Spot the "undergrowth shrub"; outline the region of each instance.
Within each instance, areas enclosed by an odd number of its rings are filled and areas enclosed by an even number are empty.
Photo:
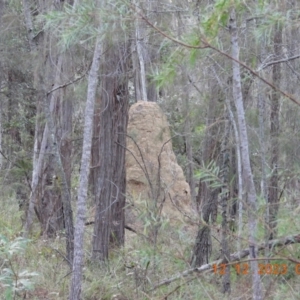
[[[31,272],[25,269],[22,269],[20,262],[21,260],[21,255],[24,253],[28,240],[24,238],[19,237],[11,241],[3,235],[0,235],[0,294],[2,295],[2,299],[8,300],[13,299],[17,299],[17,297],[21,296],[22,292],[33,289],[34,277],[38,275],[36,272]]]

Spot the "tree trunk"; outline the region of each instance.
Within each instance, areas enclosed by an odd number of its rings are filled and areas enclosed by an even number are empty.
[[[60,198],[56,199],[56,203],[51,200],[54,205],[53,210],[56,214],[54,221],[54,225],[56,230],[58,224],[66,230],[66,246],[67,258],[71,266],[73,260],[74,244],[74,239],[73,216],[71,204],[70,183],[67,178],[64,166],[63,159],[66,160],[69,156],[67,156],[62,159],[58,141],[55,129],[54,121],[49,107],[48,98],[52,99],[48,92],[44,98],[45,113],[51,139],[53,155],[55,159],[55,163],[57,167],[58,171],[58,177],[51,180],[58,179],[58,185],[54,186],[56,194]],[[61,55],[58,62],[59,67],[62,63],[63,57]],[[65,165],[67,165],[71,162],[66,162]],[[68,155],[71,153],[66,153]],[[49,217],[49,221],[51,220]]]
[[[255,259],[257,256],[257,248],[255,236],[257,228],[257,224],[256,192],[250,162],[248,137],[247,130],[243,100],[240,69],[240,66],[237,62],[233,61],[233,96],[235,103],[237,113],[238,127],[240,141],[241,157],[243,168],[243,185],[245,198],[247,205],[248,216],[249,238],[250,264],[252,273],[252,277],[253,299],[258,300],[262,299],[262,291],[260,275],[258,273],[258,263]],[[232,52],[232,57],[237,60],[239,60],[239,55],[238,32],[236,22],[235,10],[233,9],[230,15],[229,26],[231,38]]]
[[[66,60],[62,54],[57,53],[56,45],[49,51],[50,39],[50,33],[46,32],[37,49],[32,37],[32,23],[30,10],[27,1],[24,1],[24,11],[30,47],[32,52],[38,50],[43,60],[38,61],[37,73],[35,85],[40,92],[38,101],[44,104],[44,111],[47,122],[42,132],[43,123],[38,114],[36,122],[33,163],[33,169],[30,200],[26,218],[25,229],[27,235],[30,231],[35,211],[41,224],[43,234],[51,237],[55,235],[58,230],[66,229],[67,243],[67,257],[71,265],[73,258],[73,219],[71,206],[70,185],[70,161],[71,149],[70,145],[67,141],[71,126],[72,118],[72,111],[70,106],[65,106],[70,102],[63,99],[63,94],[60,90],[50,91],[52,88],[60,85],[62,77],[63,69]],[[63,117],[64,122],[59,122],[58,117],[60,113]],[[52,5],[46,5],[50,10]],[[58,138],[63,140],[58,142]]]
[[[117,245],[123,245],[124,241],[124,234],[125,218],[124,214],[126,186],[125,169],[125,159],[126,137],[128,114],[128,93],[127,60],[123,58],[128,56],[123,54],[128,52],[128,47],[126,42],[115,41],[112,45],[106,45],[111,48],[105,52],[102,69],[102,73],[105,74],[101,83],[100,130],[98,134],[99,140],[99,162],[94,172],[98,172],[97,185],[97,189],[95,193],[96,212],[92,245],[93,247],[93,259],[104,261],[108,259],[109,247],[110,243]]]
[[[226,106],[228,113],[229,119],[232,126],[236,143],[235,153],[236,153],[236,162],[233,162],[234,167],[233,168],[237,175],[237,181],[238,179],[237,186],[237,200],[238,219],[237,223],[238,233],[237,247],[240,252],[242,239],[243,216],[243,185],[242,166],[241,157],[240,140],[239,136],[238,129],[234,115],[232,111],[230,100],[226,97]],[[235,159],[235,154],[234,156]]]
[[[208,262],[212,249],[209,221],[215,222],[217,215],[217,203],[219,191],[216,189],[211,190],[209,186],[209,182],[202,182],[200,179],[198,194],[196,199],[197,209],[201,215],[201,219],[205,222],[204,225],[200,225],[194,246],[191,264],[196,267]],[[217,100],[219,90],[214,88],[216,87],[211,85],[212,91],[212,99],[210,99],[208,109],[206,127],[207,127],[203,149],[203,161],[205,165],[211,162],[212,160],[217,161],[218,153],[219,151],[218,130],[217,126],[211,126],[215,121],[218,109]]]
[[[191,193],[191,198],[192,204],[196,209],[196,205],[195,198],[196,198],[195,191],[194,167],[193,157],[193,153],[191,137],[192,133],[191,126],[190,114],[189,103],[190,99],[189,98],[189,93],[186,93],[184,103],[185,108],[184,111],[185,120],[184,123],[184,134],[185,144],[187,159],[187,180],[189,184]]]
[[[272,173],[269,184],[268,198],[269,206],[269,236],[269,240],[275,239],[276,237],[277,216],[279,207],[278,182],[279,181],[278,174],[279,152],[279,133],[280,129],[279,116],[279,104],[280,94],[272,89],[271,96],[271,108],[270,125],[271,123],[270,134],[271,141],[270,150],[271,154],[270,165],[272,169]],[[278,24],[275,29],[274,38],[274,51],[276,60],[281,59],[282,55],[282,26]],[[273,83],[276,87],[280,87],[281,79],[281,64],[274,64],[272,74]]]
[[[228,117],[229,116],[225,116],[225,125],[224,136],[221,149],[221,170],[220,175],[223,185],[221,189],[220,203],[222,208],[222,257],[224,262],[226,263],[230,262],[230,254],[228,242],[229,235],[228,224],[228,210],[229,192],[228,185],[229,181],[230,159],[230,154],[228,142],[229,142],[230,128]],[[230,282],[230,266],[228,265],[225,270],[225,273],[222,279],[223,283],[223,293],[230,293],[231,289]],[[225,114],[229,115],[228,113],[225,109]]]
[[[152,46],[152,42],[153,43],[157,44],[157,34],[155,37],[151,37],[151,30],[147,29],[144,22],[137,12],[135,23],[135,52],[133,52],[132,61],[133,59],[133,66],[135,69],[135,81],[136,101],[140,100],[156,102],[157,100],[157,94],[156,87],[149,77],[154,68],[153,59],[157,54],[157,50]],[[137,0],[137,7],[143,7],[146,9],[138,9],[138,13],[139,12],[145,14],[149,21],[155,24],[157,16],[154,14],[146,14],[144,13],[148,11],[154,11],[157,9],[158,1],[147,1],[146,3],[139,0]]]
[[[82,270],[83,264],[84,252],[83,245],[86,211],[86,203],[88,188],[88,183],[90,168],[91,152],[92,142],[93,124],[95,100],[98,81],[98,73],[100,65],[100,60],[102,47],[99,36],[96,41],[92,65],[91,68],[88,79],[88,83],[87,100],[85,110],[84,130],[82,155],[81,162],[79,187],[78,192],[77,209],[74,242],[74,256],[72,274],[69,297],[70,300],[77,300],[81,299]]]
[[[136,29],[135,27],[136,35],[135,34],[136,38],[135,37],[136,43],[136,49],[138,61],[139,70],[136,70],[136,81],[137,79],[136,89],[138,89],[138,94],[142,96],[142,98],[140,99],[136,99],[139,100],[148,101],[147,93],[146,80],[146,74],[144,58],[144,53],[142,53],[146,50],[142,47],[146,44],[143,41],[144,38],[142,34],[142,25],[143,23],[137,18],[135,23]]]
[[[25,21],[27,31],[27,35],[30,48],[30,51],[32,51],[36,50],[36,45],[34,41],[34,30],[33,23],[32,21],[30,8],[28,0],[24,0],[22,1],[23,5],[23,9]]]

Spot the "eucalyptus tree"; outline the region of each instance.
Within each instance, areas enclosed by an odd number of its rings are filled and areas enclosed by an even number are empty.
[[[279,147],[281,152],[280,155],[281,166],[277,166],[282,179],[282,170],[286,170],[284,178],[284,184],[278,197],[287,196],[292,206],[293,207],[297,208],[299,204],[299,182],[300,184],[299,175],[299,149],[297,145],[299,144],[299,122],[298,111],[293,104],[286,103],[283,99],[281,99],[279,108],[281,121],[280,122]],[[299,46],[299,27],[297,21],[297,13],[300,8],[299,1],[287,1],[285,4],[285,15],[287,19],[284,25],[283,30],[282,59],[276,61],[287,60],[286,62],[281,63],[282,81],[282,87],[286,87],[288,93],[292,95],[299,95],[299,83],[300,75],[298,71],[299,67]],[[289,58],[293,58],[294,59],[286,60]],[[284,106],[280,104],[283,102]]]
[[[100,59],[102,48],[101,39],[99,35],[96,39],[93,59],[91,68],[88,79],[88,86],[86,106],[85,108],[83,140],[83,145],[81,162],[80,179],[78,191],[77,209],[74,242],[74,257],[72,269],[72,274],[69,297],[70,300],[74,300],[81,299],[82,271],[84,254],[83,243],[85,223],[86,213],[86,202],[88,187],[88,179],[90,171],[91,149],[92,144],[93,122],[95,101],[98,82],[98,74],[100,63]]]
[[[170,7],[172,12],[176,5],[177,4],[171,4],[166,1],[150,0],[145,1],[137,0],[130,5],[134,11],[134,29],[132,33],[134,37],[134,43],[132,46],[132,55],[131,55],[134,72],[134,77],[135,97],[137,101],[140,100],[157,102],[158,96],[158,92],[155,83],[153,79],[153,75],[157,74],[160,57],[159,52],[162,39],[152,28],[148,26],[144,19],[146,19],[152,23],[161,26],[165,26],[166,21],[170,19],[168,15],[169,13],[167,7]]]
[[[270,241],[276,237],[277,216],[279,208],[279,176],[278,172],[279,162],[279,137],[280,131],[279,108],[280,106],[279,101],[281,96],[277,91],[271,90],[271,98],[270,131],[270,140],[271,138],[270,146],[271,150],[270,165],[272,171],[270,180],[269,181],[268,202],[269,204],[269,220],[268,226],[270,231],[269,234]],[[278,23],[274,25],[274,37],[273,41],[274,45],[274,59],[278,60],[282,59],[283,53],[282,49],[283,45],[283,35],[282,24]],[[281,79],[282,73],[281,69],[281,64],[274,64],[272,67],[272,78],[273,84],[279,87],[281,86]]]
[[[251,262],[250,262],[252,274],[253,299],[262,299],[262,289],[260,277],[258,270],[258,263],[255,259],[257,256],[257,242],[255,237],[257,229],[257,218],[256,214],[257,210],[257,197],[250,161],[248,136],[245,115],[242,91],[240,67],[239,62],[239,39],[235,9],[233,7],[230,14],[229,25],[231,38],[232,52],[232,58],[235,59],[232,63],[233,75],[233,96],[237,113],[237,120],[239,137],[241,152],[241,161],[243,166],[242,173],[245,200],[247,204],[249,235],[249,245]]]
[[[93,192],[96,208],[93,239],[92,242],[92,256],[94,260],[107,261],[110,247],[123,245],[125,236],[125,217],[124,213],[126,194],[125,159],[126,143],[126,137],[128,117],[129,93],[128,93],[130,50],[129,35],[130,24],[123,21],[125,15],[119,14],[118,20],[114,20],[114,25],[112,29],[105,32],[105,37],[103,40],[103,54],[100,67],[100,74],[101,82],[99,88],[99,108],[95,117],[96,121],[94,125],[94,140],[92,153],[93,169],[92,173],[93,181]],[[109,16],[111,7],[107,5],[104,10]],[[130,13],[130,10],[125,10],[125,14]],[[111,21],[108,16],[107,22]]]
[[[215,222],[217,217],[218,197],[220,185],[215,188],[211,186],[214,184],[214,178],[208,179],[210,178],[205,178],[205,172],[203,173],[204,177],[200,176],[198,192],[196,198],[196,202],[199,208],[199,213],[201,217],[201,221],[195,241],[192,258],[192,266],[200,266],[203,264],[208,263],[212,252],[211,225]],[[218,101],[221,92],[218,85],[213,84],[213,77],[210,77],[210,91],[211,95],[215,95],[209,101],[207,109],[206,120],[206,130],[202,146],[202,160],[204,164],[202,167],[204,168],[213,162],[217,163],[221,148],[220,128],[216,125],[217,119],[223,108],[219,101]],[[217,164],[211,169],[217,176]]]
[[[70,139],[72,119],[72,108],[70,100],[64,94],[60,87],[61,81],[67,78],[67,75],[62,73],[67,71],[67,60],[63,53],[59,53],[59,49],[57,45],[57,41],[50,31],[45,28],[35,36],[32,34],[35,30],[32,19],[32,14],[27,1],[23,1],[23,8],[28,35],[28,39],[32,55],[39,55],[37,70],[35,80],[35,85],[38,101],[37,105],[38,109],[38,115],[36,119],[36,127],[34,147],[33,166],[31,193],[25,228],[26,232],[30,232],[34,212],[35,212],[42,226],[42,233],[48,236],[54,236],[58,230],[66,229],[67,241],[67,257],[71,265],[73,256],[73,220],[71,204],[70,187],[70,178],[71,174],[70,159],[71,154]],[[37,9],[40,13],[49,13],[53,10],[59,10],[63,8],[48,2],[40,3]],[[44,113],[46,123],[43,122],[40,116]],[[39,43],[35,40],[40,34]]]

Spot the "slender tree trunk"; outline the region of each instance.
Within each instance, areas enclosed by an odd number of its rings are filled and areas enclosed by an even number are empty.
[[[73,216],[71,204],[70,184],[68,181],[64,167],[63,161],[61,157],[60,149],[56,134],[54,122],[49,106],[48,99],[52,97],[49,94],[44,97],[45,112],[47,123],[49,127],[49,131],[52,142],[52,146],[56,163],[58,168],[59,182],[58,191],[62,196],[58,203],[56,203],[57,207],[53,208],[58,212],[62,211],[61,212],[62,216],[57,215],[55,222],[58,223],[59,220],[62,220],[62,226],[65,227],[66,233],[66,251],[68,260],[71,266],[73,261],[74,245],[74,237]],[[62,65],[62,55],[59,59],[58,65]]]
[[[72,128],[73,106],[73,102],[70,96],[66,96],[62,90],[61,93],[61,97],[62,101],[60,101],[59,113],[60,123],[60,129],[58,134],[60,142],[60,152],[62,160],[63,167],[65,174],[68,187],[69,193],[71,193],[71,188],[72,156],[71,158],[72,152],[72,140],[71,142],[72,134]],[[69,62],[65,54],[63,58],[64,62],[64,67],[66,67]]]
[[[269,224],[269,208],[268,197],[267,176],[266,143],[267,143],[265,134],[266,126],[266,110],[265,106],[266,98],[266,94],[262,91],[264,91],[264,86],[260,79],[257,83],[257,99],[258,107],[259,129],[259,142],[260,146],[261,168],[261,184],[260,195],[262,199],[266,202],[265,219],[265,235],[266,245],[269,240],[270,231]],[[266,55],[265,43],[265,39],[261,37],[258,47],[258,52],[260,55],[260,59],[262,62]],[[266,246],[265,253],[265,257],[269,257],[270,249]],[[259,26],[259,19],[257,24]],[[266,263],[270,263],[267,260]]]
[[[194,176],[194,172],[193,153],[191,137],[192,132],[191,127],[190,113],[189,104],[190,99],[189,98],[189,93],[186,93],[184,102],[185,108],[184,112],[185,110],[184,116],[185,114],[184,130],[185,134],[184,135],[186,151],[187,159],[188,160],[187,165],[187,179],[190,186],[192,204],[196,207],[195,183]]]
[[[74,245],[74,256],[72,274],[69,297],[70,300],[77,300],[81,299],[82,270],[84,254],[83,244],[86,212],[86,203],[88,188],[88,182],[90,169],[91,151],[92,142],[93,124],[95,100],[98,81],[98,73],[100,66],[100,61],[102,46],[100,37],[98,37],[96,41],[92,65],[89,75],[88,80],[87,102],[86,102],[84,126],[83,145],[81,163],[77,205]]]
[[[209,184],[200,180],[198,194],[196,199],[197,209],[201,215],[201,219],[205,222],[199,228],[194,246],[191,264],[195,267],[200,266],[203,264],[208,263],[212,248],[210,226],[210,221],[215,222],[217,215],[217,203],[219,191],[218,189],[210,189]],[[212,92],[212,99],[210,99],[208,109],[206,127],[207,127],[204,145],[203,148],[203,161],[206,165],[212,161],[212,160],[217,161],[219,150],[218,130],[217,126],[211,126],[215,121],[218,107],[216,97],[217,99],[218,88],[216,91],[215,86],[211,86]]]
[[[136,14],[135,27],[135,45],[136,51],[132,57],[133,61],[133,65],[135,69],[135,80],[136,100],[152,101],[155,102],[157,101],[157,93],[155,84],[151,82],[151,79],[149,79],[149,75],[155,67],[153,63],[153,59],[157,54],[157,50],[152,46],[152,42],[153,43],[157,44],[157,34],[152,39],[151,34],[151,30],[147,29],[144,21],[140,18],[139,14]],[[158,1],[144,1],[137,0],[137,7],[144,7],[144,10],[140,9],[139,8],[139,12],[145,14],[150,21],[154,24],[158,16],[150,12],[157,10]]]
[[[229,117],[233,130],[236,143],[236,165],[238,182],[237,186],[238,192],[238,233],[237,246],[239,252],[241,249],[242,234],[243,220],[243,184],[242,167],[241,156],[240,141],[238,129],[236,122],[229,99],[226,96],[226,109],[227,107]]]
[[[57,231],[64,229],[65,225],[64,213],[62,200],[67,200],[71,203],[70,191],[68,191],[68,196],[62,199],[61,194],[65,191],[61,190],[65,182],[65,172],[61,173],[62,162],[61,155],[59,151],[58,136],[58,126],[56,118],[59,111],[59,104],[63,101],[59,89],[47,95],[40,95],[43,97],[44,111],[47,123],[49,134],[47,137],[46,154],[41,172],[39,175],[40,181],[40,196],[35,207],[35,208],[38,213],[42,228],[42,231],[45,236],[54,237]],[[62,55],[58,55],[56,63],[52,67],[51,65],[50,74],[54,71],[54,87],[60,85],[62,71],[63,57]],[[50,84],[42,84],[45,82],[45,78],[40,77],[40,81],[44,88],[45,93]],[[71,259],[73,253],[73,246],[72,251],[67,253],[71,255],[69,258]],[[52,102],[52,110],[49,110],[49,107]],[[72,227],[71,231],[73,231],[73,222],[72,222]],[[72,245],[73,243],[73,233],[72,235]]]
[[[48,126],[46,123],[45,127],[39,153],[38,159],[36,158],[38,151],[38,125],[36,125],[35,134],[34,152],[33,163],[33,168],[31,184],[31,192],[30,196],[28,209],[27,214],[25,225],[25,234],[26,236],[30,233],[33,222],[33,220],[35,212],[35,206],[37,203],[37,191],[38,187],[39,179],[44,161],[44,158],[46,150],[48,134]],[[51,104],[50,102],[50,106],[53,106]],[[51,107],[50,108],[51,111]]]
[[[35,199],[39,176],[43,161],[44,161],[44,155],[46,148],[46,138],[48,135],[48,128],[46,124],[45,131],[43,136],[43,140],[40,151],[40,155],[38,156],[40,129],[40,123],[39,116],[41,112],[39,108],[39,97],[37,103],[37,112],[35,124],[35,129],[33,161],[33,169],[31,183],[31,190],[28,207],[27,208],[25,225],[24,227],[25,231],[25,235],[28,235],[31,230],[31,227],[33,223],[34,213],[34,208],[36,203]],[[23,9],[26,27],[27,31],[27,35],[31,52],[36,51],[36,46],[33,39],[34,37],[33,29],[33,24],[29,4],[27,0],[23,0]],[[50,108],[51,110],[54,108]]]
[[[228,116],[226,116],[225,121],[225,125],[224,136],[222,144],[221,155],[221,177],[223,185],[221,190],[220,203],[222,207],[222,257],[226,263],[230,262],[230,254],[228,242],[229,235],[228,224],[228,218],[227,214],[228,210],[229,192],[228,185],[229,181],[230,159],[229,146],[228,144],[230,132],[230,126]],[[223,293],[230,293],[231,289],[230,282],[230,266],[228,265],[225,270],[225,273],[222,279],[223,283]],[[225,114],[229,115],[228,113],[225,109]]]
[[[27,31],[27,35],[30,48],[31,52],[32,51],[36,50],[36,45],[34,41],[34,30],[33,23],[32,21],[30,8],[28,0],[24,0],[22,1],[23,5],[23,10],[25,21]]]
[[[271,96],[271,111],[270,122],[271,126],[270,133],[271,143],[270,148],[271,156],[270,165],[272,169],[272,173],[269,184],[268,200],[269,204],[269,240],[275,239],[276,237],[277,216],[279,207],[278,182],[279,181],[278,174],[279,152],[279,133],[280,129],[279,116],[279,104],[280,94],[272,89]],[[278,24],[275,29],[274,38],[274,47],[275,59],[280,59],[282,56],[282,28],[280,24]],[[274,64],[272,74],[273,84],[279,88],[281,81],[281,64]]]
[[[53,237],[58,230],[66,229],[67,257],[71,265],[73,258],[73,246],[74,234],[70,190],[70,161],[71,147],[67,147],[65,142],[71,127],[71,120],[72,111],[70,106],[65,106],[69,101],[64,101],[60,90],[47,92],[52,88],[60,85],[62,78],[63,68],[65,61],[63,54],[58,54],[55,47],[49,51],[47,47],[49,44],[49,32],[46,32],[44,39],[40,41],[39,49],[38,50],[33,40],[33,26],[30,9],[27,1],[23,0],[25,21],[27,28],[29,42],[31,51],[39,50],[42,57],[43,61],[38,64],[37,80],[36,85],[38,90],[41,90],[38,101],[43,102],[44,106],[44,111],[47,123],[44,128],[41,143],[39,142],[42,124],[38,114],[36,121],[33,164],[33,168],[31,192],[25,227],[25,233],[29,234],[33,220],[35,211],[42,226],[43,234]],[[56,117],[59,113],[63,114],[64,122],[58,122]],[[50,10],[52,6],[46,3]],[[63,140],[58,143],[58,137]],[[63,127],[58,126],[63,123]]]
[[[182,94],[183,101],[183,105],[184,127],[184,137],[185,145],[187,160],[187,181],[190,187],[191,198],[192,204],[196,212],[197,209],[196,200],[195,180],[194,177],[194,172],[193,153],[191,137],[192,133],[191,126],[191,120],[190,113],[191,115],[190,106],[190,87],[189,83],[191,83],[191,78],[188,73],[186,66],[180,65],[182,73],[182,79],[184,83],[183,96]],[[178,38],[181,39],[183,33],[184,25],[185,25],[181,15],[178,12],[178,19],[179,25],[177,29],[178,31]]]
[[[139,94],[141,94],[143,102],[144,101],[148,101],[147,93],[146,80],[146,73],[145,66],[143,50],[144,51],[146,50],[142,48],[144,44],[143,41],[144,38],[141,32],[142,30],[142,25],[141,21],[137,18],[135,22],[136,26],[135,30],[136,32],[136,47],[138,60],[139,70],[138,74],[140,75],[136,78],[139,78],[139,84],[140,90]],[[137,99],[140,100],[142,99]]]
[[[241,156],[243,167],[243,181],[245,194],[245,198],[247,205],[248,217],[249,237],[250,263],[252,275],[253,300],[262,299],[262,293],[261,280],[258,271],[258,263],[255,259],[257,256],[257,246],[255,236],[257,228],[256,213],[257,213],[256,202],[256,192],[250,162],[248,137],[245,116],[242,92],[240,69],[240,66],[237,62],[233,61],[233,96],[235,103],[237,114],[239,136],[240,140]],[[238,32],[236,22],[235,10],[233,9],[230,16],[230,28],[232,51],[232,57],[237,60],[239,60],[239,55]]]
[[[285,169],[289,169],[293,174],[295,171],[295,176],[286,182],[285,189],[287,192],[285,194],[294,209],[298,209],[300,202],[299,203],[300,195],[300,179],[298,171],[298,147],[294,147],[294,152],[289,152],[286,162],[282,160],[285,164],[280,166]],[[300,65],[299,60],[293,60],[286,63],[285,67],[281,66],[282,68],[281,86],[285,85],[288,93],[292,95],[300,95],[299,81],[300,79],[299,67]],[[284,30],[283,39],[283,49],[287,49],[287,51],[284,55],[285,57],[292,56],[299,53],[299,48],[300,34],[297,26],[291,26]],[[280,131],[285,132],[284,130],[287,126],[291,131],[293,137],[297,137],[300,129],[296,120],[299,120],[298,111],[294,106],[284,105],[280,115],[285,111],[286,118],[282,118]],[[290,0],[292,1],[285,2],[287,11],[293,12],[299,10],[300,4],[298,0]],[[295,24],[298,18],[297,14],[289,14],[289,22]],[[291,158],[295,156],[295,159]]]
[[[237,175],[237,188],[233,187],[232,195],[236,195],[235,189],[237,192],[237,200],[231,207],[231,220],[229,221],[232,228],[229,228],[234,231],[236,220],[235,221],[236,215],[236,209],[238,212],[238,232],[237,247],[240,251],[241,247],[242,236],[243,218],[243,188],[242,165],[241,160],[240,141],[238,129],[235,117],[229,97],[232,98],[231,93],[230,96],[227,93],[225,96],[225,101],[227,113],[227,117],[232,127],[236,143],[235,151],[231,150],[234,154],[232,159],[227,162],[232,165],[231,166],[233,173]],[[212,69],[220,86],[224,89],[224,85],[220,79],[214,67]],[[223,140],[223,150],[224,148],[224,138]],[[223,156],[223,161],[225,158]],[[225,209],[221,210],[224,211]]]

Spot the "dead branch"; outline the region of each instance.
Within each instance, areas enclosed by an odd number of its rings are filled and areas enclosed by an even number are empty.
[[[258,70],[259,71],[264,69],[275,64],[284,63],[282,62],[287,62],[300,58],[300,55],[299,54],[294,56],[284,58],[276,61],[272,61],[268,63],[262,65]]]
[[[203,265],[199,267],[189,269],[170,278],[165,279],[161,281],[150,290],[150,292],[162,286],[167,285],[173,282],[189,275],[195,272],[199,273],[203,273],[205,271],[212,271],[212,265],[219,265],[226,262],[224,259],[220,259],[207,264]],[[265,242],[258,245],[258,251],[262,251],[268,246],[271,251],[274,247],[278,247],[296,243],[300,243],[300,234],[290,236],[268,241],[267,245]],[[236,252],[230,255],[230,262],[240,261],[243,258],[247,257],[249,254],[249,247],[238,252]]]
[[[58,86],[53,87],[53,88],[46,93],[47,96],[51,94],[52,93],[57,90],[68,86],[73,84],[77,82],[83,78],[85,77],[89,70],[91,66],[91,63],[89,67],[83,74],[82,74],[77,78],[69,81],[69,82],[64,83]]]

